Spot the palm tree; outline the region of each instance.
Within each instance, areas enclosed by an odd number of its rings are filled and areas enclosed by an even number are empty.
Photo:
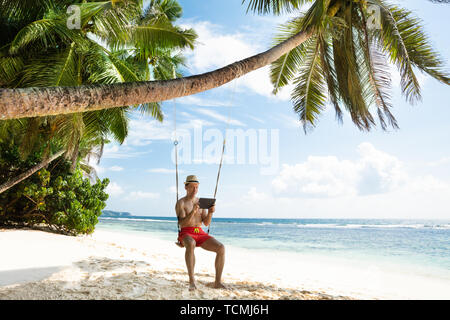
[[[442,61],[429,45],[428,40],[420,26],[420,21],[408,10],[380,1],[315,1],[307,12],[282,26],[276,40],[281,42],[304,30],[313,29],[313,36],[299,46],[273,63],[271,67],[271,77],[275,93],[282,87],[293,82],[294,88],[291,94],[294,109],[303,124],[305,132],[315,126],[319,115],[326,105],[328,97],[336,112],[336,118],[342,122],[342,111],[346,108],[357,127],[362,130],[368,130],[375,125],[374,117],[370,111],[371,106],[375,107],[381,127],[385,130],[388,125],[398,129],[397,121],[391,112],[390,93],[390,76],[388,60],[397,66],[401,76],[401,88],[408,101],[413,103],[421,98],[419,83],[413,69],[415,67],[444,83],[449,84],[449,77],[442,69]],[[368,4],[376,4],[380,14],[379,26],[374,24],[378,21],[372,21],[373,25],[368,24]]]
[[[192,29],[184,30],[172,24],[181,14],[181,8],[176,0],[153,0],[144,12],[141,0],[127,0],[120,5],[115,1],[102,1],[80,2],[82,16],[80,30],[68,30],[64,17],[68,1],[43,0],[38,5],[30,3],[29,11],[22,11],[21,3],[7,0],[0,0],[3,16],[1,21],[11,32],[0,40],[0,86],[5,87],[36,87],[77,86],[83,84],[108,84],[129,81],[166,79],[181,75],[175,71],[185,62],[180,53],[173,50],[193,47],[196,35]],[[159,102],[131,105],[124,105],[109,109],[37,117],[15,120],[15,125],[6,121],[0,122],[0,129],[6,133],[8,127],[20,126],[23,130],[15,131],[15,139],[20,141],[20,153],[23,159],[44,142],[38,136],[43,133],[50,141],[43,155],[43,162],[33,167],[20,177],[27,177],[58,157],[50,156],[53,149],[50,142],[54,141],[64,151],[65,157],[71,161],[73,172],[79,159],[85,157],[99,144],[103,146],[109,135],[122,144],[128,132],[128,120],[130,111],[138,110],[161,121],[163,118]],[[23,180],[16,177],[5,184],[8,188]],[[88,172],[92,170],[86,162],[81,167]]]
[[[342,102],[359,128],[368,129],[375,123],[368,109],[369,102],[375,102],[382,125],[386,127],[386,120],[394,127],[398,126],[389,110],[387,75],[384,59],[390,58],[399,69],[402,77],[402,91],[411,102],[420,97],[420,89],[413,66],[448,85],[450,77],[443,71],[441,59],[431,46],[417,18],[408,10],[391,5],[381,0],[314,0],[249,0],[248,9],[259,13],[295,11],[306,2],[313,2],[312,8],[286,25],[278,40],[284,40],[267,51],[207,73],[173,80],[132,82],[114,84],[64,87],[0,89],[0,114],[3,119],[69,113],[162,101],[182,96],[190,95],[220,86],[251,71],[272,63],[272,79],[276,90],[293,79],[296,85],[293,94],[294,108],[299,114],[305,126],[312,125],[324,104],[326,89],[340,119]],[[366,23],[368,18],[367,5],[376,5],[381,15],[381,30],[368,30]]]
[[[10,180],[9,180],[4,183],[0,184],[0,193],[4,192],[5,191],[24,180],[52,162],[53,161],[61,156],[64,152],[64,150],[59,150],[61,151],[57,152],[50,157],[41,162],[37,165],[27,170],[26,171]]]

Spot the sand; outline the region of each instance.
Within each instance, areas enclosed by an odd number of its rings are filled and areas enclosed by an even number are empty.
[[[328,260],[294,259],[291,254],[260,251],[226,246],[226,261],[222,281],[228,286],[228,290],[213,289],[215,254],[199,248],[195,249],[196,259],[195,270],[198,290],[192,292],[188,290],[188,280],[184,258],[184,249],[179,248],[172,242],[158,239],[145,234],[139,235],[100,230],[95,231],[93,235],[73,237],[32,230],[0,230],[0,299],[93,299],[97,300],[126,299],[293,299],[335,299],[448,298],[448,287],[433,283],[431,289],[429,281],[423,284],[425,290],[418,291],[437,290],[439,294],[417,296],[406,286],[403,291],[395,287],[390,290],[380,285],[379,270],[372,268],[349,269],[337,263],[330,264]],[[412,279],[406,278],[401,283],[409,283]],[[392,279],[382,279],[392,283]]]

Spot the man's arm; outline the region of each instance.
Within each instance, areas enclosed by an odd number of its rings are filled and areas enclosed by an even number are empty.
[[[201,209],[203,210],[202,215],[202,221],[205,226],[209,226],[211,222],[212,218],[212,214],[213,214],[215,210],[215,206],[211,206],[213,207],[209,208],[207,213],[206,214],[206,209]]]

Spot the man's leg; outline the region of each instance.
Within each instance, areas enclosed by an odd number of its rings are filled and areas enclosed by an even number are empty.
[[[194,273],[195,259],[194,250],[196,246],[196,242],[193,238],[189,236],[185,236],[182,241],[184,246],[186,249],[185,255],[185,259],[189,277],[189,290],[191,291],[196,289],[195,281],[194,277]]]
[[[216,288],[226,288],[221,282],[221,278],[225,260],[225,249],[224,245],[215,239],[211,238],[207,240],[200,246],[204,249],[210,251],[216,252],[215,266],[216,272],[216,276],[214,286]]]

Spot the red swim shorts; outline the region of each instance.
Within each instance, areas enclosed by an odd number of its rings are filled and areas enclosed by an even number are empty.
[[[207,240],[213,237],[211,236],[202,230],[202,228],[198,227],[183,227],[179,233],[178,239],[181,244],[183,239],[183,238],[188,235],[193,238],[196,242],[196,247],[200,246]]]

